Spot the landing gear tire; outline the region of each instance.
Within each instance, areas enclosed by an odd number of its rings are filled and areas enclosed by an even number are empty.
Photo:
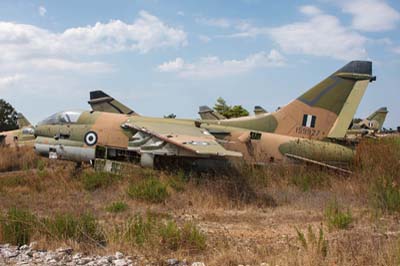
[[[141,153],[140,163],[142,167],[149,168],[154,168],[154,155],[152,154],[147,153],[143,153],[142,155]]]

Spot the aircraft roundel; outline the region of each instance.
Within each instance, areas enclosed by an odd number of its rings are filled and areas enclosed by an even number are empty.
[[[97,132],[91,131],[90,131],[86,133],[84,139],[85,143],[89,146],[92,146],[96,144],[97,142],[98,137],[96,133]]]

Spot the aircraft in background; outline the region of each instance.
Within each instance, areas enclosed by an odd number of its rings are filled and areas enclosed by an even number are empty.
[[[350,126],[349,130],[347,131],[346,138],[352,140],[367,136],[368,137],[374,137],[376,133],[379,133],[382,129],[385,120],[388,113],[387,107],[381,107],[365,119],[357,121],[353,120],[352,124]]]
[[[201,119],[204,120],[220,120],[227,119],[227,118],[218,112],[212,109],[208,106],[203,105],[205,106],[200,106],[199,109],[198,113]],[[254,109],[254,113],[256,116],[262,114],[268,113],[263,107],[259,106],[255,106]]]
[[[31,124],[24,116],[22,113],[18,113],[17,118],[18,129],[9,131],[0,132],[0,146],[14,147],[20,145],[33,145],[34,139],[35,139],[34,132],[34,128]]]
[[[201,119],[206,120],[220,120],[227,119],[227,118],[218,112],[214,110],[207,106],[200,106],[199,109],[198,113],[201,118]]]
[[[183,163],[191,165],[207,165],[211,167],[218,162],[225,162],[233,158],[243,158],[246,162],[254,164],[263,164],[274,162],[300,161],[322,165],[332,168],[337,164],[348,163],[354,157],[354,150],[340,145],[319,140],[334,137],[344,137],[353,116],[369,83],[376,79],[372,74],[372,63],[368,61],[352,61],[284,107],[273,113],[261,114],[257,116],[223,120],[202,120],[153,118],[138,115],[128,108],[121,108],[121,104],[107,94],[98,91],[92,92],[90,101],[93,111],[68,111],[58,113],[39,123],[35,129],[36,140],[35,149],[37,153],[53,158],[71,160],[79,162],[97,160],[111,161],[136,162],[145,167],[156,167],[173,163]]]
[[[268,113],[269,112],[262,107],[258,105],[256,106],[255,106],[253,111],[256,116],[259,115]]]

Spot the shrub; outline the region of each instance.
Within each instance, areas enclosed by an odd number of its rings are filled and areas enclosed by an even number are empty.
[[[138,214],[128,220],[124,225],[115,227],[115,234],[111,237],[116,241],[125,241],[140,247],[147,246],[153,249],[156,247],[169,250],[176,251],[180,249],[185,249],[189,251],[198,251],[206,249],[206,235],[199,230],[193,223],[186,223],[181,227],[173,220],[169,219],[161,220],[148,212],[145,216]]]
[[[178,192],[180,192],[184,191],[186,179],[185,174],[183,170],[180,170],[175,176],[171,176],[168,180],[168,185],[173,189]]]
[[[116,213],[123,212],[123,211],[127,210],[128,206],[125,202],[117,201],[112,203],[106,207],[106,211]]]
[[[109,186],[116,181],[119,177],[117,175],[105,172],[85,172],[81,177],[81,181],[83,185],[84,189],[85,189],[89,191],[93,191],[100,188],[104,188]]]
[[[78,242],[105,245],[105,236],[100,226],[94,216],[88,213],[78,216],[74,216],[71,214],[58,214],[53,217],[43,218],[40,219],[28,211],[15,208],[10,208],[7,213],[1,216],[0,223],[1,240],[2,242],[20,246],[24,244],[29,244],[33,234],[47,237],[51,239],[66,240],[73,240]]]
[[[169,249],[173,250],[177,250],[179,247],[181,240],[181,232],[175,221],[170,220],[164,224],[161,224],[159,230],[162,244]]]
[[[308,191],[313,188],[320,186],[322,186],[328,183],[329,183],[329,176],[321,171],[315,171],[315,169],[312,169],[308,171],[304,169],[297,172],[293,173],[291,178],[291,182],[302,190],[304,191]]]
[[[16,208],[10,208],[6,214],[1,216],[1,234],[2,242],[8,243],[19,246],[25,244],[29,244],[31,238],[36,224],[36,220],[35,216],[28,211]]]
[[[205,250],[206,246],[206,237],[194,224],[189,222],[184,224],[182,228],[178,227],[175,221],[170,220],[165,223],[161,224],[160,228],[160,232],[161,242],[166,247],[171,250],[176,250],[180,248],[185,248],[191,251]]]
[[[185,223],[185,224],[182,229],[182,240],[183,244],[181,245],[185,246],[191,250],[204,250],[206,247],[206,235],[202,232],[192,223]]]
[[[97,221],[93,215],[87,213],[76,217],[71,214],[58,214],[50,218],[46,218],[42,220],[42,226],[41,231],[48,234],[49,236],[57,239],[64,240],[70,239],[79,242],[83,242],[90,243],[94,242],[97,244],[105,244],[105,237]]]
[[[330,202],[325,210],[325,217],[327,221],[328,225],[329,228],[346,229],[348,228],[351,223],[352,223],[353,219],[350,209],[349,208],[346,212],[342,211],[336,199]]]
[[[296,227],[297,238],[301,245],[303,249],[307,251],[312,253],[310,257],[317,258],[321,258],[323,259],[327,257],[328,253],[328,242],[326,241],[322,227],[319,230],[318,238],[317,236],[310,225],[309,225],[307,229],[307,234],[306,234],[302,232],[297,228]]]
[[[370,199],[373,207],[379,210],[389,212],[389,213],[394,212],[400,212],[400,190],[396,183],[392,178],[386,177],[380,177],[375,180],[372,184],[370,188]]]
[[[159,203],[164,202],[167,197],[169,196],[166,185],[154,177],[150,177],[150,178],[143,180],[136,184],[135,183],[131,183],[128,188],[127,192],[130,197],[134,199],[144,200],[153,203]]]
[[[147,215],[145,220],[142,215],[138,214],[132,219],[131,217],[125,227],[124,238],[129,242],[142,246],[146,242],[152,242],[152,236],[156,227],[156,222],[153,216]]]

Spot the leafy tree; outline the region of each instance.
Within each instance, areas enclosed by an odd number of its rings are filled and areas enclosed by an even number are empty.
[[[214,107],[215,112],[216,111],[227,118],[233,118],[247,116],[249,115],[249,112],[244,108],[240,105],[229,106],[223,98],[219,97]]]
[[[221,114],[225,116],[225,113],[229,112],[230,108],[227,104],[225,100],[223,98],[219,97],[217,100],[216,104],[214,106],[214,110]]]
[[[11,104],[1,99],[0,100],[0,132],[3,131],[18,129],[17,118],[17,113]]]

